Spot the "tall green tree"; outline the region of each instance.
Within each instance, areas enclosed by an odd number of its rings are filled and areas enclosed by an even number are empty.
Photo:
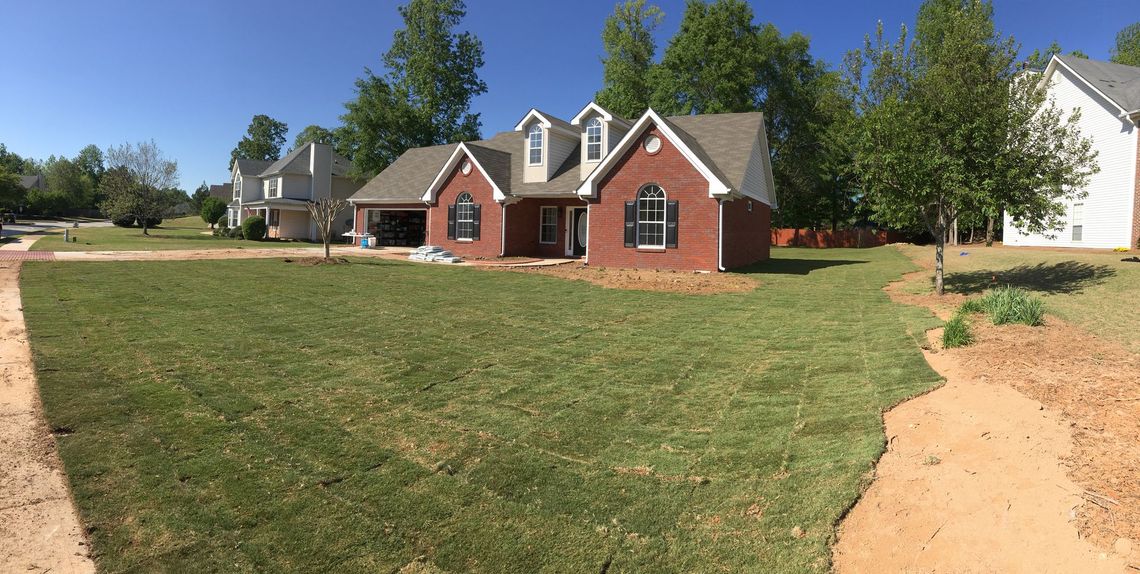
[[[88,209],[93,207],[95,187],[90,177],[79,164],[66,158],[57,158],[53,156],[44,165],[44,190],[34,189],[28,194],[29,207],[34,211],[47,214],[60,214],[69,209]]]
[[[595,99],[598,104],[618,115],[627,118],[637,118],[649,108],[652,89],[650,75],[656,50],[656,45],[652,35],[665,16],[658,6],[646,4],[645,0],[627,0],[614,6],[614,12],[606,19],[602,33],[603,48],[605,52],[603,59],[603,88],[596,93]]]
[[[895,42],[884,41],[881,24],[873,42],[868,36],[864,50],[851,59],[851,80],[859,89],[857,104],[861,113],[856,150],[856,164],[864,193],[878,221],[902,227],[922,225],[935,237],[935,292],[943,294],[943,256],[947,231],[962,213],[989,213],[1003,206],[1018,226],[1038,231],[1056,227],[1065,211],[1065,201],[1081,195],[1083,186],[1098,169],[1090,141],[1079,134],[1079,111],[1066,116],[1037,84],[1032,74],[1017,74],[1015,40],[1001,37],[994,28],[991,3],[978,0],[926,0],[919,10],[914,43],[908,41],[906,27]]]
[[[25,201],[26,191],[21,182],[19,175],[10,172],[4,164],[0,163],[0,209],[14,209],[22,205]]]
[[[306,127],[296,136],[292,149],[298,149],[312,142],[327,144],[336,146],[336,139],[334,131],[322,127],[314,124]]]
[[[479,115],[470,111],[471,100],[488,89],[477,73],[484,63],[482,42],[471,33],[455,31],[466,12],[462,0],[413,0],[398,9],[406,27],[395,32],[392,45],[382,59],[388,73],[380,77],[367,68],[364,76],[356,81],[357,99],[346,103],[346,113],[340,117],[344,125],[335,132],[340,153],[352,159],[358,176],[369,177],[383,169],[408,148],[475,139],[479,137],[480,124]]]
[[[231,159],[229,167],[232,171],[234,162],[238,159],[246,159],[272,161],[280,158],[282,149],[285,143],[288,130],[287,124],[262,114],[253,117],[245,135],[231,152]]]
[[[1025,60],[1025,64],[1027,68],[1035,70],[1040,70],[1045,68],[1054,55],[1066,55],[1087,59],[1088,55],[1079,50],[1068,51],[1067,55],[1057,41],[1052,41],[1048,47],[1043,50],[1039,49],[1034,49]]]
[[[191,206],[195,212],[200,211],[204,200],[208,197],[210,197],[210,187],[204,180],[190,196],[190,200]]]
[[[1116,36],[1114,46],[1111,51],[1111,61],[1115,63],[1140,67],[1140,22],[1135,22],[1122,29]]]
[[[97,186],[105,170],[103,151],[93,143],[84,147],[75,158],[74,163],[90,178],[93,185]]]
[[[756,77],[761,51],[759,29],[753,22],[752,8],[742,0],[716,0],[708,5],[703,0],[687,0],[679,31],[670,41],[659,65],[653,68],[653,87],[652,106],[656,111],[671,115],[754,111],[758,93]]]

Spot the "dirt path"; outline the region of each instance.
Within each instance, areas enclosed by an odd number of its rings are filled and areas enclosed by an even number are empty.
[[[18,282],[19,261],[0,262],[0,452],[5,453],[0,462],[0,572],[32,572],[79,573],[95,572],[94,564],[88,556],[88,547],[56,452],[54,440],[43,419],[22,313]]]
[[[946,386],[896,407],[884,415],[888,449],[877,465],[875,481],[842,523],[833,556],[836,572],[1139,572],[1140,567],[1140,399],[1140,359],[1122,348],[1049,316],[1047,327],[995,326],[975,320],[976,343],[968,348],[938,351],[936,331],[926,360],[948,380]],[[906,294],[899,282],[887,289],[896,300],[928,307],[944,318],[959,301]]]

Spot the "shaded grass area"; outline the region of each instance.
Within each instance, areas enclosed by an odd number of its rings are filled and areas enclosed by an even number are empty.
[[[938,384],[907,331],[939,322],[918,308],[892,304],[880,287],[915,267],[893,248],[866,250],[776,249],[774,262],[755,267],[763,283],[755,292],[702,296],[614,290],[532,274],[493,272],[370,259],[339,266],[301,267],[276,260],[187,262],[26,263],[22,276],[24,306],[48,420],[74,432],[59,439],[60,451],[102,571],[394,571],[412,562],[454,572],[826,572],[834,523],[855,499],[884,447],[880,410]],[[807,274],[770,271],[807,268]]]
[[[204,232],[211,231],[200,217],[192,216],[165,221],[160,227],[149,229],[149,235],[143,235],[141,228],[99,227],[85,227],[67,230],[77,239],[72,242],[64,243],[62,229],[48,233],[31,246],[32,251],[117,251],[152,250],[262,248],[269,247],[321,247],[318,243],[303,242],[265,241],[250,241],[215,237]]]
[[[973,295],[998,286],[1022,287],[1043,298],[1048,311],[1069,322],[1124,344],[1134,351],[1140,351],[1140,307],[1134,303],[1140,291],[1140,263],[1120,261],[1133,254],[1063,250],[1046,250],[1004,247],[968,246],[947,250],[945,278],[947,292]],[[933,262],[933,247],[903,246],[900,250],[917,260]],[[926,281],[916,281],[910,287],[911,292],[927,292],[931,288]],[[965,257],[958,254],[963,251],[969,252]]]

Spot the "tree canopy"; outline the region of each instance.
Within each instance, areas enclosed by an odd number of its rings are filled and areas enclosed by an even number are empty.
[[[327,144],[335,146],[337,141],[333,131],[315,124],[307,126],[296,136],[292,149],[298,149],[312,142]]]
[[[22,204],[25,198],[25,190],[18,175],[9,171],[6,165],[0,164],[0,209],[14,209]]]
[[[178,169],[177,162],[166,157],[152,140],[134,145],[128,143],[108,149],[106,155],[108,170],[104,175],[101,188],[105,198],[99,208],[111,219],[135,218],[143,228],[143,234],[148,235],[148,229],[154,221],[160,221],[170,207],[171,197],[166,191],[178,187]]]
[[[910,43],[905,26],[895,42],[885,41],[881,24],[874,40],[868,37],[864,50],[851,58],[850,78],[858,90],[857,104],[861,114],[856,143],[856,166],[866,200],[878,221],[901,227],[923,225],[934,237],[936,245],[935,291],[943,293],[942,263],[946,232],[962,213],[995,213],[1004,206],[1018,225],[1036,231],[1056,226],[1068,200],[1081,195],[1080,188],[1097,169],[1090,141],[1079,136],[1079,111],[1065,116],[1048,98],[1032,73],[1016,73],[1016,48],[1012,38],[1003,38],[994,29],[991,3],[978,0],[926,0],[919,10],[914,41]]]
[[[623,3],[615,5],[614,12],[606,19],[602,33],[603,50],[606,54],[603,58],[603,88],[596,93],[595,100],[599,105],[625,118],[637,118],[648,109],[652,90],[650,78],[656,47],[652,34],[665,16],[658,6],[646,5],[645,0],[627,0]]]
[[[1070,51],[1066,54],[1058,42],[1052,41],[1048,47],[1043,50],[1039,49],[1034,49],[1025,60],[1025,66],[1030,69],[1035,70],[1040,70],[1045,68],[1054,55],[1067,55],[1088,59],[1088,55],[1079,50],[1074,50]]]
[[[247,129],[247,133],[232,151],[229,167],[232,171],[234,162],[238,159],[245,159],[271,161],[280,159],[282,149],[285,143],[288,130],[287,124],[262,114],[253,117]]]
[[[340,117],[344,125],[335,131],[338,151],[353,160],[357,176],[369,177],[380,171],[409,148],[478,139],[480,127],[479,114],[470,112],[471,100],[488,89],[477,73],[484,63],[482,42],[471,33],[455,31],[466,12],[462,0],[413,0],[398,9],[406,27],[394,33],[392,46],[382,59],[388,72],[380,77],[367,68],[364,76],[356,81],[357,98],[346,103],[346,113]]]
[[[1116,35],[1114,46],[1111,50],[1111,61],[1115,63],[1134,66],[1140,66],[1140,22],[1134,22],[1123,29]]]

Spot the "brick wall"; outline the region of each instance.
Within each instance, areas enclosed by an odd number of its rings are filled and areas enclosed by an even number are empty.
[[[1134,180],[1134,201],[1132,221],[1132,242],[1129,247],[1133,249],[1140,247],[1140,216],[1140,129],[1137,130],[1136,163],[1136,172]]]
[[[771,207],[757,200],[746,198],[723,202],[723,237],[722,264],[727,270],[769,259],[771,240],[770,227]],[[749,211],[749,202],[752,207]]]
[[[566,207],[586,207],[586,203],[579,199],[549,199],[527,198],[506,207],[506,247],[505,254],[509,256],[528,256],[561,258],[566,257],[566,231],[569,224],[567,220]],[[541,244],[539,240],[541,207],[552,207],[558,207],[558,220],[555,244]]]
[[[466,176],[459,170],[460,161],[446,180],[437,194],[436,201],[429,207],[427,244],[441,246],[457,255],[467,257],[498,257],[501,251],[502,205],[494,201],[493,192],[490,184],[478,169],[473,169]],[[474,203],[481,205],[481,230],[480,239],[475,241],[447,240],[447,218],[448,206],[454,204],[458,196],[464,192],[470,193],[473,197]]]
[[[641,145],[644,135],[619,161],[610,172],[598,185],[598,197],[590,200],[588,261],[590,265],[602,267],[647,268],[712,271],[717,269],[718,202],[708,197],[708,182],[656,128],[652,127],[645,133],[658,135],[662,141],[661,149],[655,154],[649,155]],[[665,191],[668,201],[678,200],[678,247],[657,251],[624,247],[624,205],[626,201],[633,201],[641,187],[651,183],[658,185]]]

